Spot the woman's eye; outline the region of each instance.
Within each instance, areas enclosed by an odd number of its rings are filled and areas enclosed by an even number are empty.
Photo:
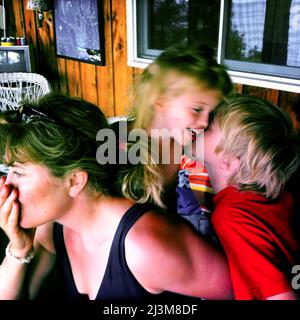
[[[24,175],[22,174],[21,173],[17,171],[13,171],[13,174],[18,177],[22,177]]]

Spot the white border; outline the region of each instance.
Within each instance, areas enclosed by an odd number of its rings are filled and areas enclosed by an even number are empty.
[[[233,82],[238,84],[242,84],[273,89],[292,92],[300,93],[300,80],[256,74],[254,73],[249,73],[233,71],[229,70],[229,73]],[[127,28],[127,41],[128,59],[127,63],[129,67],[146,68],[153,60],[140,58],[137,57],[137,44],[136,15],[136,0],[126,0]],[[224,0],[221,0],[220,11],[220,20],[219,31],[218,48],[217,59],[220,64],[221,61],[222,39],[224,11]]]

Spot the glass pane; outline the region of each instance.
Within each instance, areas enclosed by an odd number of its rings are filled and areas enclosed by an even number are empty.
[[[6,50],[4,51],[0,51],[0,72],[17,72],[15,71],[22,72],[26,72],[26,63],[24,53],[23,51]]]
[[[229,29],[227,33],[225,59],[254,62],[283,66],[300,67],[300,0],[231,0],[229,7],[228,23]]]
[[[205,43],[213,48],[217,49],[218,39],[220,8],[220,0],[154,0],[137,0],[137,10],[138,24],[137,28],[139,43],[139,56],[147,55],[147,50],[162,50],[169,46],[177,43],[190,44],[195,42],[200,43]]]

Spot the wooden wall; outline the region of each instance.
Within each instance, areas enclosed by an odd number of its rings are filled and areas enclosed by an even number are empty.
[[[55,56],[54,41],[54,37],[53,14],[52,10],[45,12],[45,18],[41,27],[37,29],[36,18],[34,12],[26,10],[27,0],[13,0],[6,2],[8,6],[7,10],[9,17],[9,31],[11,36],[15,35],[20,37],[25,35],[28,43],[33,45],[34,49],[36,65],[36,71],[46,76],[54,89],[59,90],[72,96],[79,96],[101,107],[105,114],[109,116],[125,114],[129,106],[128,93],[133,83],[135,75],[141,72],[141,70],[127,66],[126,23],[126,0],[102,0],[104,5],[104,21],[105,53],[106,66],[99,66],[57,57]],[[288,101],[294,101],[299,95],[292,93],[237,84],[237,91],[241,93],[246,93],[261,96],[285,108],[289,108]],[[48,0],[49,7],[51,8],[53,1]],[[300,105],[297,106],[299,112]]]

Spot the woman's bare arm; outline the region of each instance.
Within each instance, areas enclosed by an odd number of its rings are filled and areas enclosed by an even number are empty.
[[[185,295],[200,297],[207,299],[233,299],[233,294],[232,287],[226,258],[223,254],[202,238],[189,226],[183,222],[177,223],[170,223],[161,216],[154,213],[148,213],[143,216],[129,232],[125,242],[126,248],[126,257],[128,265],[136,278],[145,289],[153,293],[159,293],[163,291],[169,291]]]

